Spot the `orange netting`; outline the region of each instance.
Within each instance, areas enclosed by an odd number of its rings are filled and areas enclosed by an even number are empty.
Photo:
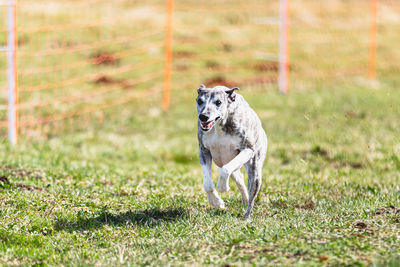
[[[164,60],[164,30],[164,21],[140,15],[142,10],[164,18],[164,4],[141,2],[95,0],[89,1],[63,1],[45,0],[40,2],[29,0],[19,0],[17,4],[18,30],[18,73],[19,79],[18,92],[19,98],[17,106],[18,114],[18,130],[22,138],[27,137],[41,138],[73,128],[84,127],[109,108],[129,102],[135,99],[161,90]],[[6,93],[0,100],[0,133],[6,136],[8,107]],[[0,24],[0,41],[5,40],[8,32],[7,23]],[[0,70],[4,75],[2,83],[6,84],[7,64],[1,65],[5,67]],[[7,15],[6,9],[1,15],[6,19]],[[5,64],[7,58],[1,58]]]

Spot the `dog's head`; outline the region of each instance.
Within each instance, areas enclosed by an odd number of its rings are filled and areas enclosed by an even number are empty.
[[[231,103],[235,101],[236,95],[235,91],[240,89],[236,87],[234,88],[230,88],[223,86],[217,86],[213,88],[207,88],[203,85],[199,85],[201,86],[197,89],[198,93],[198,97],[196,98],[197,106],[198,117],[200,124],[200,128],[204,131],[208,131],[212,129],[214,125],[227,116],[228,107]]]

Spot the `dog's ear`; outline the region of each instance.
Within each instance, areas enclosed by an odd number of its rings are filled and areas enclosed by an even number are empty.
[[[237,87],[235,87],[227,90],[225,90],[225,93],[227,93],[228,97],[229,100],[233,102],[234,100],[235,102],[236,94],[234,91],[237,90],[241,90]]]
[[[201,84],[197,90],[199,94],[200,92],[200,91],[205,89],[206,88],[204,84]]]

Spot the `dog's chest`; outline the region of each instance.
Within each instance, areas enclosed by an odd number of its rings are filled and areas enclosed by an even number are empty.
[[[241,142],[240,138],[230,135],[225,134],[224,132],[218,129],[213,129],[213,131],[209,133],[204,134],[202,138],[203,143],[204,147],[208,149],[211,153],[213,160],[218,167],[221,167],[226,164],[230,162],[239,153],[240,143]]]

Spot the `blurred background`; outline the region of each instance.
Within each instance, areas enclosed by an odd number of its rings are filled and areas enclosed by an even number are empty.
[[[17,68],[13,70],[17,75],[16,112],[18,137],[22,139],[45,139],[63,132],[74,130],[117,117],[124,106],[132,104],[133,99],[152,98],[153,113],[169,106],[169,96],[162,92],[171,89],[171,105],[180,105],[183,100],[180,96],[183,91],[191,91],[203,82],[208,86],[221,85],[245,87],[248,92],[254,86],[261,87],[263,91],[278,90],[279,70],[279,54],[282,49],[281,30],[287,31],[287,50],[288,91],[310,90],[341,82],[349,84],[377,86],[376,78],[395,88],[399,83],[400,52],[397,46],[400,29],[400,5],[394,0],[366,0],[341,1],[291,0],[288,6],[288,27],[282,28],[282,15],[279,10],[286,1],[198,1],[130,1],[126,0],[106,1],[99,0],[81,1],[75,0],[63,1],[49,0],[41,1],[19,0],[16,4],[16,54]],[[7,46],[9,11],[8,1],[2,1],[0,43],[4,48],[0,55],[0,66],[3,74],[0,78],[0,135],[7,137],[8,86],[7,81]]]
[[[163,90],[171,89],[171,106],[181,105],[183,91],[191,92],[201,83],[211,86],[220,85],[244,87],[248,91],[255,87],[261,88],[260,93],[278,89],[279,71],[279,54],[282,49],[282,29],[287,30],[287,51],[288,88],[289,92],[327,87],[338,82],[353,85],[379,86],[375,79],[393,87],[399,87],[400,52],[397,46],[400,29],[400,5],[394,0],[367,0],[331,0],[327,1],[307,0],[291,0],[288,6],[288,28],[282,28],[282,18],[280,10],[283,1],[179,1],[140,1],[117,0],[113,1],[93,0],[84,1],[72,0],[63,1],[49,0],[38,1],[20,0],[16,4],[16,55],[17,97],[16,104],[18,139],[44,139],[67,131],[76,130],[117,117],[129,106],[130,112],[136,112],[131,102],[135,99],[151,99],[151,113],[161,113],[163,102]],[[4,48],[0,55],[0,67],[3,74],[0,78],[0,135],[7,138],[8,85],[7,80],[7,48],[9,4],[14,2],[2,1],[0,18],[0,45]],[[167,96],[164,92],[164,109],[168,109]],[[171,74],[171,82],[165,73]],[[168,30],[173,35],[170,41]]]

